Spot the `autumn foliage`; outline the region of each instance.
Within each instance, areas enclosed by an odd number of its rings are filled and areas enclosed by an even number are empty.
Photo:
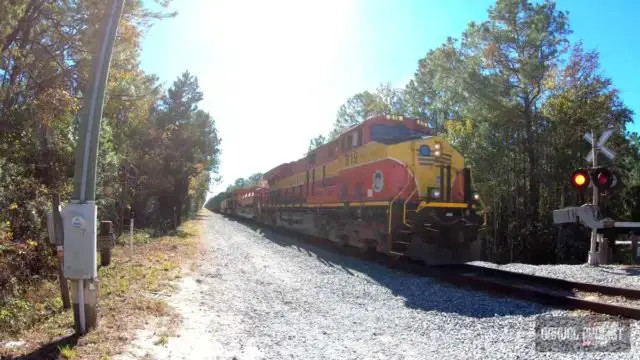
[[[55,265],[48,242],[46,212],[52,209],[52,196],[59,195],[63,203],[70,199],[80,110],[91,65],[91,56],[96,45],[98,25],[103,18],[108,2],[94,0],[78,1],[54,0],[16,0],[0,5],[0,128],[0,308],[29,283],[51,277]],[[108,80],[98,156],[97,202],[100,220],[112,220],[121,231],[123,220],[135,215],[136,227],[149,227],[157,233],[170,233],[203,205],[212,175],[217,173],[220,140],[212,116],[196,107],[203,97],[196,77],[185,71],[168,89],[163,89],[155,76],[144,72],[139,65],[141,37],[153,22],[172,15],[163,12],[166,1],[160,2],[161,11],[153,11],[138,0],[127,0],[115,46]]]

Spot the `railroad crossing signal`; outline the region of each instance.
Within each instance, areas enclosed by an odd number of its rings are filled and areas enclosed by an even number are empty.
[[[612,161],[616,157],[615,152],[605,146],[606,141],[610,138],[613,133],[614,129],[610,128],[604,131],[600,137],[597,143],[594,143],[594,137],[593,133],[585,133],[583,138],[593,146],[586,158],[587,161],[592,162],[592,168],[587,168],[579,169],[574,172],[571,177],[571,185],[577,190],[581,192],[591,185],[594,187],[594,205],[597,205],[598,196],[598,192],[616,188],[620,186],[620,177],[616,174],[607,168],[602,167],[598,167],[596,153],[601,152]]]
[[[596,144],[594,131],[585,134],[584,139],[592,145],[592,149],[585,159],[593,165],[589,168],[575,170],[571,176],[571,185],[581,193],[592,184],[593,188],[593,200],[592,204],[586,204],[580,207],[569,209],[554,210],[554,223],[558,224],[570,222],[574,221],[585,214],[578,215],[579,211],[586,212],[597,212],[600,192],[623,186],[619,175],[609,169],[602,167],[598,167],[598,152],[602,152],[605,156],[611,160],[615,159],[615,153],[604,145],[613,133],[611,128],[604,131]],[[600,250],[606,255],[606,243],[603,242],[602,234],[598,234],[597,230],[598,226],[590,226],[592,229],[588,262],[592,266],[597,266],[598,262],[597,242],[600,242],[601,246]],[[584,222],[584,218],[579,219]],[[589,207],[586,211],[585,206]]]
[[[587,162],[592,162],[592,169],[589,171],[590,179],[594,184],[593,191],[593,199],[592,206],[597,209],[599,204],[600,191],[605,191],[614,186],[619,185],[618,177],[606,168],[598,168],[598,152],[601,152],[611,160],[615,159],[615,153],[604,145],[609,138],[613,133],[613,129],[609,128],[604,131],[596,144],[595,139],[595,132],[586,133],[583,138],[593,146],[586,158]],[[598,265],[598,253],[596,250],[596,245],[600,236],[595,229],[592,229],[588,262],[592,267]],[[572,184],[578,185],[579,182],[584,185],[578,189],[582,190],[588,186],[583,172],[572,178]],[[606,244],[605,246],[605,254],[606,252]],[[602,247],[603,243],[600,241]]]
[[[613,133],[613,129],[606,129],[602,134],[597,144],[596,143],[594,147],[594,142],[593,135],[590,133],[585,133],[584,139],[592,145],[596,150],[601,152],[611,160],[615,159],[615,152],[605,146],[604,145],[609,138]],[[592,149],[587,156],[586,159],[587,162],[592,162],[594,159],[594,150]]]

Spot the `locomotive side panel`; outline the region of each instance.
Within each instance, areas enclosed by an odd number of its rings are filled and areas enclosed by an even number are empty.
[[[329,181],[325,180],[325,184],[331,184],[322,187],[322,179],[318,187],[312,185],[310,193],[307,197],[307,203],[314,205],[328,205],[347,202],[374,202],[379,206],[381,201],[390,201],[406,188],[415,187],[415,180],[407,167],[395,160],[387,158],[351,167],[343,170]]]

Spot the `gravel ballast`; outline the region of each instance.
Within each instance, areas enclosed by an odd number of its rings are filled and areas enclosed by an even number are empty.
[[[316,248],[296,239],[226,219],[219,215],[210,215],[206,221],[208,255],[201,268],[191,277],[183,279],[179,293],[167,300],[184,318],[175,337],[170,337],[166,345],[155,344],[154,329],[149,328],[139,332],[135,341],[121,359],[143,358],[146,354],[157,359],[448,359],[640,359],[634,352],[604,353],[577,352],[573,353],[537,352],[535,346],[535,320],[538,315],[577,315],[564,311],[547,309],[535,304],[457,288]],[[633,349],[638,349],[637,324],[633,321],[631,336]]]
[[[636,289],[640,289],[640,268],[634,266],[630,267],[625,265],[601,265],[597,267],[592,267],[587,264],[573,265],[535,265],[515,263],[500,265],[487,262],[476,261],[468,264],[528,274],[557,278],[573,281]]]

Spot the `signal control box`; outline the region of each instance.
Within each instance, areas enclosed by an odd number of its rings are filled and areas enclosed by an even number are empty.
[[[63,223],[64,235],[64,276],[69,279],[91,279],[97,277],[96,257],[97,247],[97,208],[95,203],[71,203],[65,206],[61,214]]]

